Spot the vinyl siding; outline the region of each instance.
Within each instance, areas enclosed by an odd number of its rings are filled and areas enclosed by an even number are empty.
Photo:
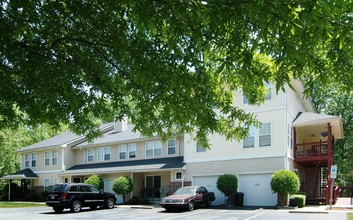
[[[213,161],[192,163],[188,163],[186,172],[185,181],[191,181],[193,176],[213,175],[232,174],[236,175],[239,174],[264,173],[270,173],[280,169],[284,169],[284,157],[274,157],[270,158],[246,159],[236,160]]]
[[[216,134],[209,136],[209,140],[212,148],[206,150],[206,152],[196,152],[196,141],[189,136],[185,135],[186,139],[185,141],[186,145],[186,154],[187,156],[185,160],[186,163],[193,162],[215,160],[241,159],[246,158],[259,158],[264,157],[283,156],[285,155],[286,145],[285,146],[287,132],[285,123],[284,123],[283,119],[285,116],[285,109],[280,109],[269,112],[257,113],[258,120],[264,123],[271,123],[271,146],[259,147],[258,138],[258,129],[255,133],[255,147],[251,148],[243,148],[242,139],[240,142],[227,140],[223,137]]]
[[[56,148],[52,149],[49,149],[37,151],[33,151],[22,153],[21,154],[21,169],[30,168],[33,172],[42,171],[61,170],[62,170],[62,155],[61,148]],[[55,165],[51,165],[52,160],[51,156],[51,152],[54,150],[58,151],[57,152],[57,164]],[[45,165],[44,156],[44,152],[46,152],[46,151],[50,152],[50,165],[46,166]],[[36,166],[34,167],[32,167],[31,160],[31,153],[36,153]],[[29,167],[25,167],[25,154],[30,154],[30,165]]]

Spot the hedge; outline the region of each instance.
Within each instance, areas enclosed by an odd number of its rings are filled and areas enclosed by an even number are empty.
[[[294,194],[290,196],[289,202],[289,206],[296,207],[296,206],[300,207],[304,207],[305,206],[306,196],[307,195],[299,194]]]

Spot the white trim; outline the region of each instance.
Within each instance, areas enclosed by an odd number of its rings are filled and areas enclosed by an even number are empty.
[[[285,105],[279,105],[281,106],[269,107],[259,108],[252,110],[247,110],[248,113],[262,113],[267,112],[265,113],[272,111],[282,110],[285,109]]]
[[[33,173],[38,174],[45,174],[52,173],[56,174],[60,172],[63,172],[65,170],[51,170],[47,171],[36,171]]]

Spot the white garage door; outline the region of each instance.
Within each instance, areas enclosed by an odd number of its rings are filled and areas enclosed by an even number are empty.
[[[193,177],[192,185],[204,186],[208,191],[216,193],[215,194],[215,201],[212,202],[212,205],[219,205],[224,204],[224,194],[220,192],[217,188],[217,182],[218,176],[196,176],[198,177]]]
[[[116,203],[119,204],[123,203],[123,199],[122,196],[118,195],[117,196],[113,190],[112,189],[112,185],[113,187],[114,180],[104,180],[104,190],[105,192],[109,192],[114,193],[116,198],[117,198]]]
[[[277,202],[277,194],[273,193],[270,186],[271,176],[273,174],[240,174],[238,181],[238,191],[244,193],[244,206],[275,206]]]

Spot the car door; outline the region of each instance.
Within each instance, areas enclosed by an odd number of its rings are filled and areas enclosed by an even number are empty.
[[[94,205],[93,202],[94,204],[94,199],[91,194],[91,188],[87,185],[80,185],[80,188],[79,186],[80,193],[82,197],[82,199],[84,203],[83,205],[86,206],[90,206]]]
[[[95,186],[92,185],[88,187],[90,187],[90,192],[92,200],[93,203],[98,206],[103,205],[104,205],[104,195],[105,194],[101,193],[101,191]]]
[[[202,191],[200,187],[199,186],[196,190],[195,201],[194,199],[195,203],[199,203],[202,202]]]

